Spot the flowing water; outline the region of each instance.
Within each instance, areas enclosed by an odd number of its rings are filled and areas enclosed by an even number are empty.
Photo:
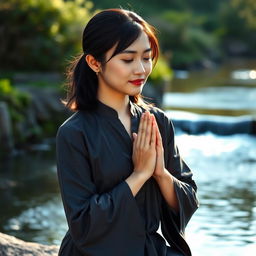
[[[195,255],[233,256],[244,255],[255,255],[256,249],[255,245],[256,243],[256,138],[248,135],[235,135],[223,137],[210,134],[206,134],[199,136],[180,134],[177,138],[177,143],[180,147],[181,153],[193,171],[195,179],[198,185],[198,192],[200,203],[200,207],[193,217],[187,229],[188,240]]]

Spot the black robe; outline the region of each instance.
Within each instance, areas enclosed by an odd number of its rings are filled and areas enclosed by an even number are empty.
[[[132,139],[119,119],[116,111],[110,107],[98,101],[97,108],[92,111],[78,111],[62,124],[57,133],[57,169],[62,198],[69,229],[61,244],[59,255],[66,256],[143,256],[192,255],[184,237],[185,226],[198,206],[196,195],[196,185],[193,180],[191,171],[181,158],[174,141],[174,130],[172,124],[163,111],[155,107],[149,110],[155,115],[162,136],[164,149],[165,167],[174,177],[174,184],[179,204],[179,212],[177,213],[168,205],[161,193],[157,183],[152,176],[134,197],[125,179],[133,172],[132,151]],[[137,132],[141,114],[146,110],[134,103],[130,102],[131,120],[131,132]],[[163,237],[157,232],[160,222]],[[171,248],[165,244],[167,240]],[[177,254],[173,253],[177,249]]]

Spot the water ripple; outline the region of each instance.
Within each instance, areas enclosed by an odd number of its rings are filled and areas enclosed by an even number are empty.
[[[190,243],[195,255],[206,255],[204,254],[225,256],[229,255],[236,256],[254,254],[244,254],[245,250],[249,252],[256,241],[256,146],[256,138],[248,135],[237,135],[225,137],[215,136],[209,133],[201,136],[194,136],[183,134],[177,137],[177,143],[181,151],[189,165],[194,171],[195,178],[198,185],[198,193],[201,205],[189,224],[188,229],[189,244]]]

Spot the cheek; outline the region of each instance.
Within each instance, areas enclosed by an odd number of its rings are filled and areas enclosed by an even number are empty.
[[[152,62],[151,62],[147,64],[145,68],[147,75],[151,75],[150,74],[152,71]]]
[[[111,65],[109,71],[114,75],[117,77],[122,77],[129,76],[129,75],[131,71],[128,66],[123,64],[124,63],[119,63],[115,65]]]

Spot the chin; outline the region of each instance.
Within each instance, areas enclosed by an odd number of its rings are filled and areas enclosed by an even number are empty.
[[[136,88],[136,90],[133,90],[130,95],[131,96],[135,96],[142,93],[143,86]]]
[[[140,94],[141,94],[142,90],[139,90],[139,91],[127,94],[130,96],[136,96]]]

